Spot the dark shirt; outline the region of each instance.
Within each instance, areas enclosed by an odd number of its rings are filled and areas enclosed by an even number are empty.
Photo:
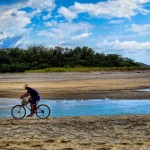
[[[28,92],[32,98],[33,98],[37,97],[39,93],[34,89],[33,89],[29,87],[28,88],[27,94]]]

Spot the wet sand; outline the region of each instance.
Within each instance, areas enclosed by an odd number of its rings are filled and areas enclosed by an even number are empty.
[[[0,97],[17,98],[25,92],[23,85],[26,83],[32,87],[38,90],[40,94],[43,99],[103,99],[107,98],[112,99],[150,99],[150,92],[139,91],[136,89],[145,88],[150,88],[150,71],[135,71],[117,72],[119,71],[112,72],[88,72],[84,73],[80,72],[75,73],[69,72],[71,73],[20,73],[4,74],[0,74]]]
[[[54,118],[50,118],[45,120],[33,119],[13,120],[15,119],[0,119],[0,130],[1,128],[0,137],[0,149],[3,150],[150,150],[150,115],[132,116],[123,116],[91,117],[74,117]]]

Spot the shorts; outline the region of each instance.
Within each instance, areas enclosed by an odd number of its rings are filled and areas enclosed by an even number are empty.
[[[40,96],[39,96],[32,98],[33,99],[29,102],[32,104],[36,104],[36,102],[40,100]]]

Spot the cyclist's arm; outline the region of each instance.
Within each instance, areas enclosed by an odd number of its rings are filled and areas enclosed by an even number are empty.
[[[25,97],[29,96],[29,93],[26,93],[19,98],[23,99],[21,98]]]

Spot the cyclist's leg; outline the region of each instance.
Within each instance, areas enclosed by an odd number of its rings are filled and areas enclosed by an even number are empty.
[[[28,117],[32,117],[33,115],[33,107],[34,105],[30,103],[31,111],[30,109],[30,114],[26,116]]]
[[[35,100],[34,109],[35,109],[34,112],[37,108],[37,106],[40,100],[40,96],[37,96]]]
[[[32,117],[33,116],[36,109],[37,102],[40,100],[40,96],[38,96],[34,98],[30,101],[31,110],[31,114],[28,116]]]

